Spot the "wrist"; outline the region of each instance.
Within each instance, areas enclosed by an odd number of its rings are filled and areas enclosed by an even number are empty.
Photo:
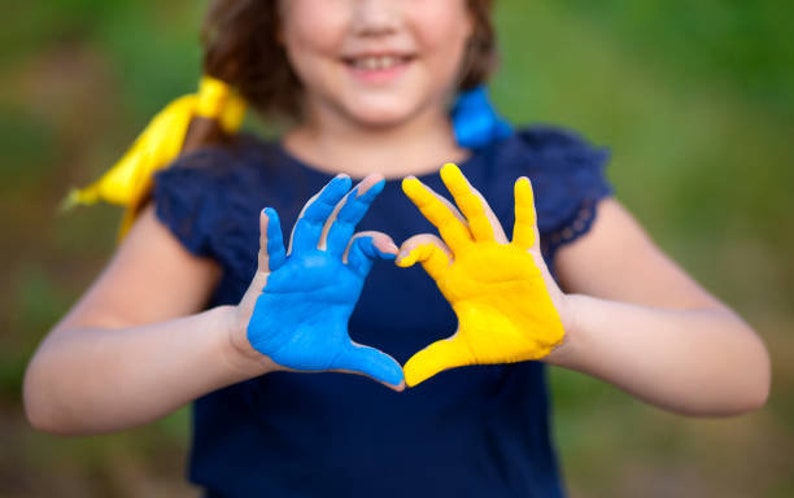
[[[543,361],[556,366],[572,367],[575,363],[580,340],[577,319],[583,296],[563,294],[562,298],[559,302],[559,310],[558,310],[565,334],[563,340]]]
[[[247,321],[241,319],[238,307],[228,305],[216,308],[221,322],[220,329],[224,331],[222,335],[225,339],[223,346],[223,357],[230,368],[241,376],[241,381],[266,374],[278,368],[270,359],[253,348],[247,338]]]

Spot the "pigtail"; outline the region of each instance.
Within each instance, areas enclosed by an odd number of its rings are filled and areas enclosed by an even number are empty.
[[[493,0],[469,0],[467,4],[474,21],[474,30],[468,42],[462,68],[459,89],[464,92],[485,84],[498,65],[496,36],[491,17]]]
[[[246,2],[238,0],[231,2],[216,1],[211,4],[202,28],[201,39],[204,50],[203,61],[204,74],[219,82],[225,82],[231,88],[239,78],[239,54],[240,48],[239,37],[225,37],[224,25],[234,23],[236,19],[247,15]],[[209,88],[199,105],[203,110],[192,118],[188,126],[181,154],[185,154],[205,146],[229,143],[231,136],[215,116],[219,116],[219,110],[212,107],[223,104],[214,96],[216,92]]]
[[[172,102],[152,120],[123,157],[98,180],[85,188],[72,190],[62,205],[65,209],[78,205],[91,205],[101,201],[124,206],[126,210],[120,228],[120,238],[124,236],[141,210],[149,201],[155,172],[167,166],[181,155],[208,145],[228,142],[239,127],[243,118],[246,100],[257,107],[257,103],[245,94],[253,94],[250,76],[247,69],[260,48],[256,43],[262,27],[252,9],[272,8],[271,3],[257,0],[214,0],[207,16],[202,34],[204,46],[204,74],[197,93],[184,96]],[[275,13],[270,19],[276,19]]]
[[[202,80],[197,98],[195,111],[186,131],[180,155],[191,152],[204,146],[228,143],[239,128],[244,116],[246,107],[245,101],[231,87],[222,80],[216,77],[205,76]]]
[[[508,138],[513,134],[513,129],[509,122],[500,115],[491,103],[485,83],[497,66],[496,36],[491,19],[492,0],[468,0],[468,7],[474,22],[474,29],[468,41],[458,84],[459,91],[451,110],[451,118],[456,142],[462,147],[472,149],[485,147],[494,142]]]

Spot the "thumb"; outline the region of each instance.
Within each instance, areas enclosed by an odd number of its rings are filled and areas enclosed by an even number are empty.
[[[410,358],[403,368],[407,386],[413,387],[442,371],[457,367],[473,364],[474,358],[457,335],[433,343]]]
[[[338,370],[365,375],[390,387],[397,390],[402,390],[404,383],[403,372],[399,363],[392,357],[375,348],[364,346],[351,342],[349,346],[339,353],[329,367],[330,370]]]
[[[261,272],[268,273],[276,270],[285,263],[286,256],[286,252],[283,240],[283,236],[279,216],[273,208],[267,207],[260,213],[260,249],[258,258],[259,270]]]
[[[398,249],[392,240],[388,235],[378,232],[368,231],[359,233],[353,237],[344,260],[349,267],[361,277],[366,277],[377,259],[388,260],[393,260]]]

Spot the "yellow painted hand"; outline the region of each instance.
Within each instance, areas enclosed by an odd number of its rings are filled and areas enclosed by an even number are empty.
[[[508,242],[501,226],[480,194],[472,188],[457,166],[448,163],[441,170],[441,178],[453,197],[461,213],[414,177],[405,178],[402,189],[422,213],[439,231],[444,243],[437,239],[418,244],[396,260],[400,267],[409,267],[419,261],[452,306],[458,318],[458,330],[453,336],[434,343],[414,355],[404,366],[406,384],[414,386],[444,370],[467,365],[509,363],[543,358],[563,341],[564,332],[560,316],[548,291],[544,274],[534,258],[541,260],[538,252],[532,188],[528,179],[522,177],[515,184],[515,222],[512,242]]]

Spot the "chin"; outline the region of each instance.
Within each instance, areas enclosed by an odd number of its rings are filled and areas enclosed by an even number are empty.
[[[364,126],[379,128],[387,128],[403,124],[415,117],[417,113],[417,109],[410,109],[403,106],[375,105],[377,106],[357,106],[354,108],[349,108],[348,112],[350,117]]]

